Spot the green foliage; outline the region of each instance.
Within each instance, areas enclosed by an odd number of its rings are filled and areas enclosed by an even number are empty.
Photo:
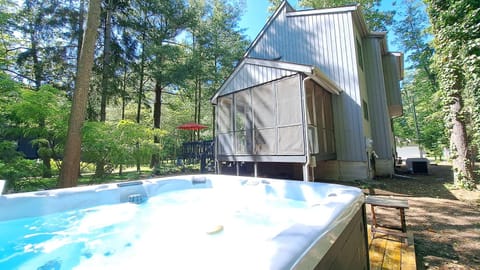
[[[117,123],[99,122],[86,122],[83,129],[82,148],[82,161],[89,163],[95,163],[100,162],[113,169],[121,165],[132,166],[138,164],[148,164],[152,154],[160,152],[162,148],[160,144],[155,144],[152,139],[154,135],[161,137],[165,135],[164,131],[156,129],[152,129],[128,120],[123,120]]]
[[[63,113],[67,110],[69,103],[63,93],[53,87],[46,85],[42,86],[37,92],[26,88],[21,88],[21,85],[13,81],[4,74],[0,74],[0,134],[0,138],[17,141],[22,138],[33,138],[33,144],[39,148],[38,155],[45,159],[44,175],[51,175],[50,168],[48,161],[51,158],[58,160],[58,154],[62,151],[65,134],[67,114]]]
[[[181,95],[187,99],[193,106],[186,121],[176,123],[178,124],[190,121],[206,124],[212,123],[212,107],[209,100],[220,86],[224,80],[233,70],[235,66],[241,58],[248,44],[240,29],[238,29],[238,24],[242,12],[240,3],[236,1],[224,1],[216,0],[207,2],[195,3],[192,7],[196,12],[194,18],[194,24],[190,27],[188,39],[184,42],[192,49],[186,52],[187,60],[187,64],[189,68],[188,77],[184,88],[179,89]],[[205,131],[213,136],[211,133],[213,128]],[[196,139],[200,139],[198,134]]]
[[[417,143],[421,146],[426,149],[429,155],[438,158],[442,156],[443,148],[448,147],[448,140],[445,130],[442,111],[441,98],[438,93],[438,86],[436,82],[436,74],[431,68],[433,49],[429,44],[430,36],[427,32],[429,25],[424,5],[417,0],[405,0],[402,2],[403,10],[397,14],[400,18],[394,25],[393,29],[396,35],[396,42],[398,45],[407,56],[407,68],[406,77],[403,83],[402,96],[404,111],[404,116],[394,119],[394,124],[396,136],[408,141]]]
[[[33,138],[33,144],[39,147],[38,153],[40,157],[48,159],[51,158],[58,159],[63,150],[63,144],[65,140],[68,114],[66,112],[70,103],[66,98],[62,92],[48,85],[44,85],[38,91],[34,91],[27,89],[21,89],[15,102],[11,101],[6,110],[10,112],[9,119],[11,124],[8,128],[11,134],[14,134],[16,138]]]
[[[18,186],[17,182],[22,179],[27,178],[41,176],[42,172],[42,165],[37,163],[36,161],[23,159],[21,155],[15,150],[16,146],[16,143],[9,141],[0,141],[0,179],[4,179],[7,180],[7,189],[12,189],[16,192],[22,188]]]
[[[73,21],[79,16],[74,5],[78,3],[77,1],[38,1],[27,0],[12,4],[8,4],[11,13],[8,19],[8,28],[9,33],[19,33],[9,37],[14,37],[15,42],[11,42],[6,46],[10,53],[9,58],[10,64],[7,69],[10,73],[14,74],[19,81],[26,82],[37,89],[44,84],[50,84],[66,90],[71,90],[72,82],[74,76],[75,68],[70,58],[74,53],[70,50],[74,47],[75,38],[72,38],[75,34]]]
[[[450,151],[454,159],[454,175],[456,184],[466,188],[471,189],[475,187],[475,181],[473,173],[472,160],[476,158],[471,156],[478,148],[478,120],[480,116],[478,113],[480,88],[479,80],[480,74],[480,20],[480,1],[458,1],[428,0],[428,11],[432,24],[432,31],[435,36],[434,41],[435,54],[434,59],[434,67],[438,75],[439,90],[441,94],[444,107],[446,126],[450,131]]]
[[[106,50],[108,38],[103,24],[96,46],[93,76],[89,88],[87,115],[88,123],[83,130],[82,160],[97,164],[101,161],[107,167],[114,168],[120,165],[148,164],[153,153],[161,159],[173,159],[181,142],[191,140],[192,131],[176,131],[175,127],[184,122],[197,121],[210,126],[213,120],[210,98],[234,68],[248,44],[238,25],[242,10],[242,1],[227,1],[221,0],[205,1],[163,0],[130,1],[111,1],[102,6],[104,19],[101,23],[106,23],[107,7],[112,19],[110,49]],[[68,115],[79,54],[78,49],[82,39],[86,2],[82,0],[64,1],[23,1],[16,3],[9,0],[0,0],[0,34],[2,38],[0,49],[0,68],[10,76],[0,73],[0,138],[33,137],[32,143],[39,147],[38,153],[44,160],[52,158],[57,168],[65,146]],[[103,112],[106,107],[106,123],[103,127],[95,122]],[[212,138],[213,127],[201,132],[198,138]],[[150,128],[153,126],[168,130],[169,134]],[[136,118],[141,125],[131,123]],[[103,82],[102,74],[108,74]],[[108,56],[111,61],[102,61]],[[159,143],[153,143],[155,136]],[[180,41],[179,34],[185,39]]]
[[[380,0],[359,0],[355,2],[360,4],[368,26],[371,31],[386,31],[387,26],[391,25],[393,19],[394,11],[381,11],[379,8],[380,4]],[[340,6],[350,4],[352,4],[352,1],[348,0],[300,0],[300,5],[305,7],[322,8]]]

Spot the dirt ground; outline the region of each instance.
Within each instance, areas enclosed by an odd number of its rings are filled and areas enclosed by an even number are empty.
[[[480,269],[480,190],[468,191],[453,188],[453,178],[450,165],[430,165],[428,175],[417,175],[407,174],[404,167],[400,167],[397,175],[393,178],[389,178],[366,181],[358,181],[356,185],[363,188],[364,192],[370,194],[390,196],[397,198],[407,199],[410,207],[406,211],[407,230],[414,233],[414,237],[417,265],[417,269]],[[384,213],[387,217],[385,223],[389,223],[388,214],[397,215],[391,211]],[[398,217],[390,219],[397,221]],[[369,206],[366,213],[369,214]]]

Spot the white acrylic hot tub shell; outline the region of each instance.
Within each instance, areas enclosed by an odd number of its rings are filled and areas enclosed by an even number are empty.
[[[310,206],[309,215],[303,217],[294,225],[279,232],[271,232],[275,234],[265,246],[269,249],[255,258],[255,254],[245,252],[251,259],[239,253],[237,248],[232,247],[230,253],[225,253],[224,257],[228,257],[230,261],[229,269],[314,269],[317,264],[344,230],[354,215],[362,210],[364,202],[363,193],[358,189],[339,185],[268,179],[217,175],[191,175],[135,181],[130,185],[120,187],[116,184],[109,184],[8,195],[0,196],[0,221],[42,215],[75,209],[86,208],[100,205],[126,202],[129,194],[143,194],[149,197],[158,196],[165,192],[184,189],[201,188],[209,188],[220,190],[225,200],[239,200],[252,199],[256,196],[273,196],[306,202]],[[218,262],[214,264],[202,265],[195,265],[200,269],[207,267],[228,267]]]

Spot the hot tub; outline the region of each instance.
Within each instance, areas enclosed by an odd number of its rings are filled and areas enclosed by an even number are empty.
[[[369,269],[363,193],[356,188],[330,184],[219,175],[191,175],[156,179],[0,196],[0,269],[249,269]]]

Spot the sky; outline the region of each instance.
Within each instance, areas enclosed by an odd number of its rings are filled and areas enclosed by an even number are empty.
[[[246,4],[245,10],[239,25],[241,29],[246,29],[245,33],[251,41],[253,41],[265,24],[270,15],[267,9],[270,4],[269,0],[245,0]],[[394,39],[392,30],[387,33],[388,46],[390,51],[397,51],[395,47],[392,43]],[[382,8],[390,10],[394,9],[392,5],[394,1],[388,0],[382,0]],[[290,5],[291,5],[297,10],[302,10],[303,8],[299,6],[297,0],[289,0]]]
[[[265,24],[271,14],[268,11],[268,7],[271,3],[267,0],[246,0],[246,5],[244,13],[240,22],[240,29],[246,29],[245,34],[253,41]],[[300,9],[297,4],[298,0],[289,0],[289,3],[296,9]]]

